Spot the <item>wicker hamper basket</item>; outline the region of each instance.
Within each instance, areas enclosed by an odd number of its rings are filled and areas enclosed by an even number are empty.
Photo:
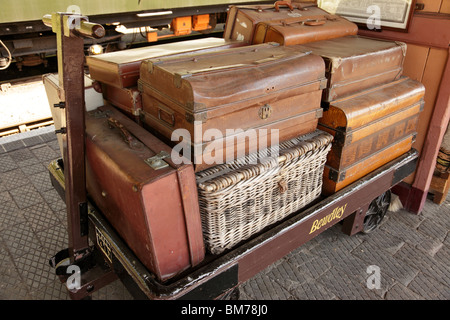
[[[263,161],[257,161],[264,152],[256,153],[223,165],[219,165],[196,174],[197,180],[201,216],[205,245],[212,254],[218,254],[234,246],[241,241],[247,239],[267,226],[302,208],[320,196],[321,192],[323,170],[333,137],[329,134],[318,130],[280,144],[278,157],[267,158]]]

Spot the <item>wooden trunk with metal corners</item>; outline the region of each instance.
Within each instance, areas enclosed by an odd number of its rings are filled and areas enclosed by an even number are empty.
[[[320,104],[322,92],[326,81],[323,58],[276,44],[262,44],[260,45],[229,49],[214,53],[194,54],[182,57],[171,57],[148,60],[142,63],[139,88],[142,93],[143,112],[142,121],[168,139],[179,141],[173,134],[184,133],[189,137],[183,142],[194,149],[194,154],[191,158],[194,162],[196,172],[216,164],[224,163],[227,156],[246,155],[259,149],[260,141],[266,147],[272,146],[273,139],[266,139],[266,135],[278,134],[280,142],[314,131],[322,114]],[[198,157],[205,155],[205,151],[214,150],[213,161],[210,162]],[[226,141],[230,141],[233,145],[227,145]],[[244,143],[247,136],[249,143]]]
[[[319,128],[334,135],[333,145],[328,157],[324,172],[324,192],[330,194],[357,180],[373,170],[397,157],[411,149],[416,132],[419,115],[423,108],[424,87],[421,83],[403,76],[399,80],[363,91],[339,100],[332,101],[328,110],[324,112],[324,116],[319,120]]]

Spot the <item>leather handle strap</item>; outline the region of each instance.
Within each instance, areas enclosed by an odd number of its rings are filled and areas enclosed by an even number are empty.
[[[304,25],[311,26],[318,26],[323,25],[327,22],[324,20],[308,20],[304,22]]]
[[[115,128],[119,129],[124,141],[128,144],[131,149],[141,149],[143,146],[143,144],[135,138],[133,136],[120,122],[112,117],[108,117],[108,125],[111,129]]]
[[[278,8],[281,6],[285,6],[289,7],[289,8],[292,12],[294,9],[291,3],[287,1],[277,1],[274,3],[275,11],[278,12],[279,12],[280,9]]]

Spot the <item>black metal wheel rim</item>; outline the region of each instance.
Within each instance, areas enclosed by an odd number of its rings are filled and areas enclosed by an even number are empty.
[[[372,201],[369,207],[364,220],[364,224],[363,233],[369,233],[377,229],[383,220],[388,209],[391,201],[391,192],[392,191],[388,190]]]

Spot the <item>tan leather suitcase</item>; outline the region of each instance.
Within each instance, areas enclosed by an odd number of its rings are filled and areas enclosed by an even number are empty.
[[[160,44],[121,51],[107,53],[95,56],[86,56],[86,62],[92,79],[119,88],[128,88],[137,86],[137,81],[139,78],[139,70],[141,62],[146,59],[164,56],[189,54],[194,51],[205,52],[240,46],[245,45],[242,42],[225,40],[220,38],[209,37],[207,38],[175,42],[174,43]]]
[[[396,80],[401,77],[403,70],[403,63],[405,58],[407,47],[406,43],[395,41],[388,41],[357,36],[349,36],[310,43],[299,46],[303,51],[319,55],[325,60],[326,68],[326,74],[328,81],[327,87],[323,92],[323,102],[329,102],[369,88]]]
[[[224,34],[224,39],[239,40],[254,44],[269,42],[277,42],[284,45],[300,44],[351,35],[356,35],[358,31],[357,25],[342,17],[330,14],[313,4],[309,3],[290,3],[286,1],[277,1],[272,5],[261,5],[231,6],[228,13]]]
[[[423,108],[424,87],[421,83],[406,77],[402,77],[398,80],[366,90],[330,103],[329,110],[325,111],[323,116],[319,121],[318,128],[332,134],[334,138],[331,151],[328,155],[326,164],[331,174],[325,173],[325,180],[332,186],[327,186],[326,190],[336,191],[393,159],[392,155],[399,156],[399,151],[406,152],[411,148],[418,121],[419,115]]]
[[[105,106],[86,114],[87,191],[89,196],[137,257],[159,281],[165,281],[174,277],[184,270],[201,262],[204,257],[204,246],[195,177],[192,165],[184,164],[176,165],[171,160],[171,149],[144,129],[112,107]]]
[[[222,135],[219,139],[236,134],[236,130],[256,130],[269,128],[279,130],[280,141],[316,130],[318,118],[323,114],[320,105],[322,90],[325,83],[323,59],[318,56],[303,53],[288,47],[283,47],[276,44],[262,44],[219,51],[214,53],[196,54],[184,57],[164,58],[148,60],[142,63],[139,87],[142,92],[144,122],[157,130],[170,140],[173,132],[178,129],[186,129],[191,137],[190,142],[196,149],[218,139],[218,134],[214,136],[207,135],[208,131],[214,130]],[[223,151],[224,155],[232,151]]]

